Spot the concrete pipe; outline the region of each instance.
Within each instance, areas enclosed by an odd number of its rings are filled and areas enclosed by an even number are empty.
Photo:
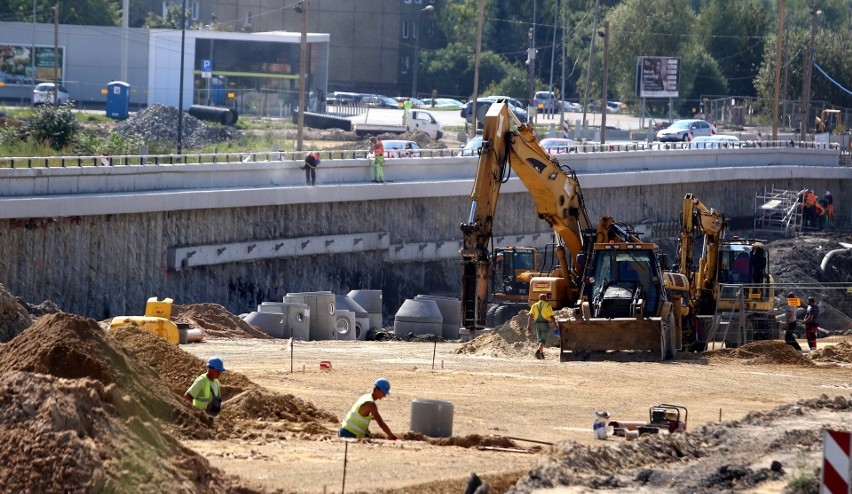
[[[203,341],[204,337],[204,331],[200,328],[192,328],[187,330],[186,334],[187,342],[190,343],[195,342],[199,342]]]
[[[442,337],[446,340],[454,340],[459,339],[459,332],[461,313],[461,302],[459,298],[433,295],[417,295],[414,300],[434,300],[438,306],[442,316]]]
[[[453,416],[454,406],[451,402],[435,400],[419,399],[412,400],[411,411],[411,422],[410,431],[417,432],[432,437],[448,437],[452,436],[453,424]]]
[[[282,307],[284,330],[284,338],[291,338],[307,341],[310,336],[310,310],[307,304],[295,303],[283,303]]]
[[[334,329],[335,340],[351,341],[356,339],[356,326],[355,315],[352,311],[344,310],[337,310],[335,313],[335,331]]]
[[[304,303],[308,305],[310,312],[310,341],[335,339],[334,331],[336,322],[335,317],[336,306],[334,293],[327,291],[319,291],[317,292],[309,292],[289,293],[284,297],[287,302],[303,299]]]
[[[267,313],[282,313],[283,309],[282,308],[284,304],[283,302],[262,302],[258,307],[257,311]]]

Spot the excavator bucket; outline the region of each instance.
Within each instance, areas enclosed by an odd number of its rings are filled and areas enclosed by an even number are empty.
[[[564,362],[576,360],[585,360],[604,357],[608,360],[617,360],[621,358],[632,361],[660,361],[673,357],[676,351],[677,338],[673,330],[674,326],[670,321],[657,318],[638,319],[632,318],[614,318],[612,319],[593,319],[585,320],[573,319],[559,322],[560,338],[560,360]]]

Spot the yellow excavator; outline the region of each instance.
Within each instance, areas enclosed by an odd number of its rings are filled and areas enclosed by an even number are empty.
[[[520,123],[503,100],[490,106],[485,118],[482,147],[471,197],[471,208],[467,222],[460,225],[463,234],[462,261],[462,324],[472,332],[485,329],[485,323],[493,258],[490,252],[495,214],[501,187],[514,172],[532,196],[539,218],[545,220],[555,233],[557,265],[547,276],[535,276],[530,279],[528,292],[530,305],[543,293],[555,309],[570,308],[570,317],[558,318],[560,328],[561,360],[565,361],[611,351],[629,351],[660,359],[672,357],[681,346],[680,315],[681,294],[688,290],[686,277],[679,273],[665,273],[662,253],[656,244],[641,241],[633,228],[603,216],[596,226],[591,225],[576,172],[542,149],[532,126]]]
[[[689,313],[683,324],[685,343],[695,348],[704,348],[713,316],[719,313],[743,309],[746,326],[744,339],[733,333],[725,338],[726,346],[734,346],[750,341],[776,338],[777,332],[773,311],[774,299],[774,281],[769,272],[768,252],[762,242],[734,237],[730,239],[724,239],[727,223],[725,214],[705,205],[691,193],[684,196],[678,247],[678,264],[675,270],[687,277],[689,284]],[[697,268],[695,264],[695,241],[696,237],[703,237],[703,245]]]

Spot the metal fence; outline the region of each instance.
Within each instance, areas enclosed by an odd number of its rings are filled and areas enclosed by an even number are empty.
[[[716,313],[713,317],[706,336],[707,348],[735,347],[756,341],[772,339],[784,339],[786,298],[787,292],[793,292],[799,305],[795,335],[798,339],[805,339],[804,317],[808,298],[813,297],[819,308],[819,318],[818,349],[822,340],[824,344],[844,342],[852,344],[852,283],[797,284],[788,283],[771,285],[765,284],[721,284]],[[803,348],[808,346],[800,341]]]
[[[92,166],[158,165],[177,164],[206,164],[248,162],[302,160],[306,151],[281,151],[273,150],[256,152],[197,153],[188,154],[128,155],[21,157],[0,157],[0,168],[62,168]],[[558,156],[574,153],[631,152],[676,150],[718,147],[707,143],[656,143],[603,144],[579,144],[573,147],[561,149],[552,153]],[[768,148],[786,148],[799,147],[815,149],[836,149],[836,143],[798,143],[790,141],[739,141],[723,147],[734,149],[740,149],[761,147]],[[325,150],[316,150],[321,159],[347,159],[366,158],[370,150],[364,149],[338,150]],[[429,158],[458,156],[462,151],[461,147],[435,149],[421,148],[413,157]]]

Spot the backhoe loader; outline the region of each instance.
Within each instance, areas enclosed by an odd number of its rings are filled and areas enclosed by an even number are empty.
[[[777,330],[773,312],[774,298],[774,281],[769,273],[768,254],[762,242],[734,237],[729,240],[724,238],[727,222],[723,213],[706,206],[691,193],[684,196],[678,247],[678,263],[674,270],[686,276],[689,282],[689,313],[684,323],[684,341],[694,348],[704,348],[713,317],[726,312],[743,310],[746,327],[737,332],[731,332],[724,338],[727,347],[733,347],[751,341],[776,338]],[[694,241],[699,236],[703,237],[703,245],[697,268],[694,261]]]
[[[686,277],[679,273],[665,273],[661,251],[655,244],[641,241],[632,228],[605,216],[594,227],[589,220],[581,188],[574,171],[541,148],[532,126],[520,123],[502,100],[490,106],[485,118],[482,147],[471,197],[472,201],[468,221],[461,225],[464,239],[461,253],[463,267],[461,296],[463,325],[471,331],[484,330],[492,261],[489,251],[496,208],[501,186],[508,180],[512,169],[532,196],[539,218],[545,220],[555,233],[558,264],[549,275],[531,277],[529,284],[529,305],[544,293],[554,309],[569,308],[569,316],[558,317],[561,346],[561,361],[589,357],[591,353],[626,351],[641,354],[640,358],[662,359],[672,357],[680,346],[680,294],[688,290]]]

